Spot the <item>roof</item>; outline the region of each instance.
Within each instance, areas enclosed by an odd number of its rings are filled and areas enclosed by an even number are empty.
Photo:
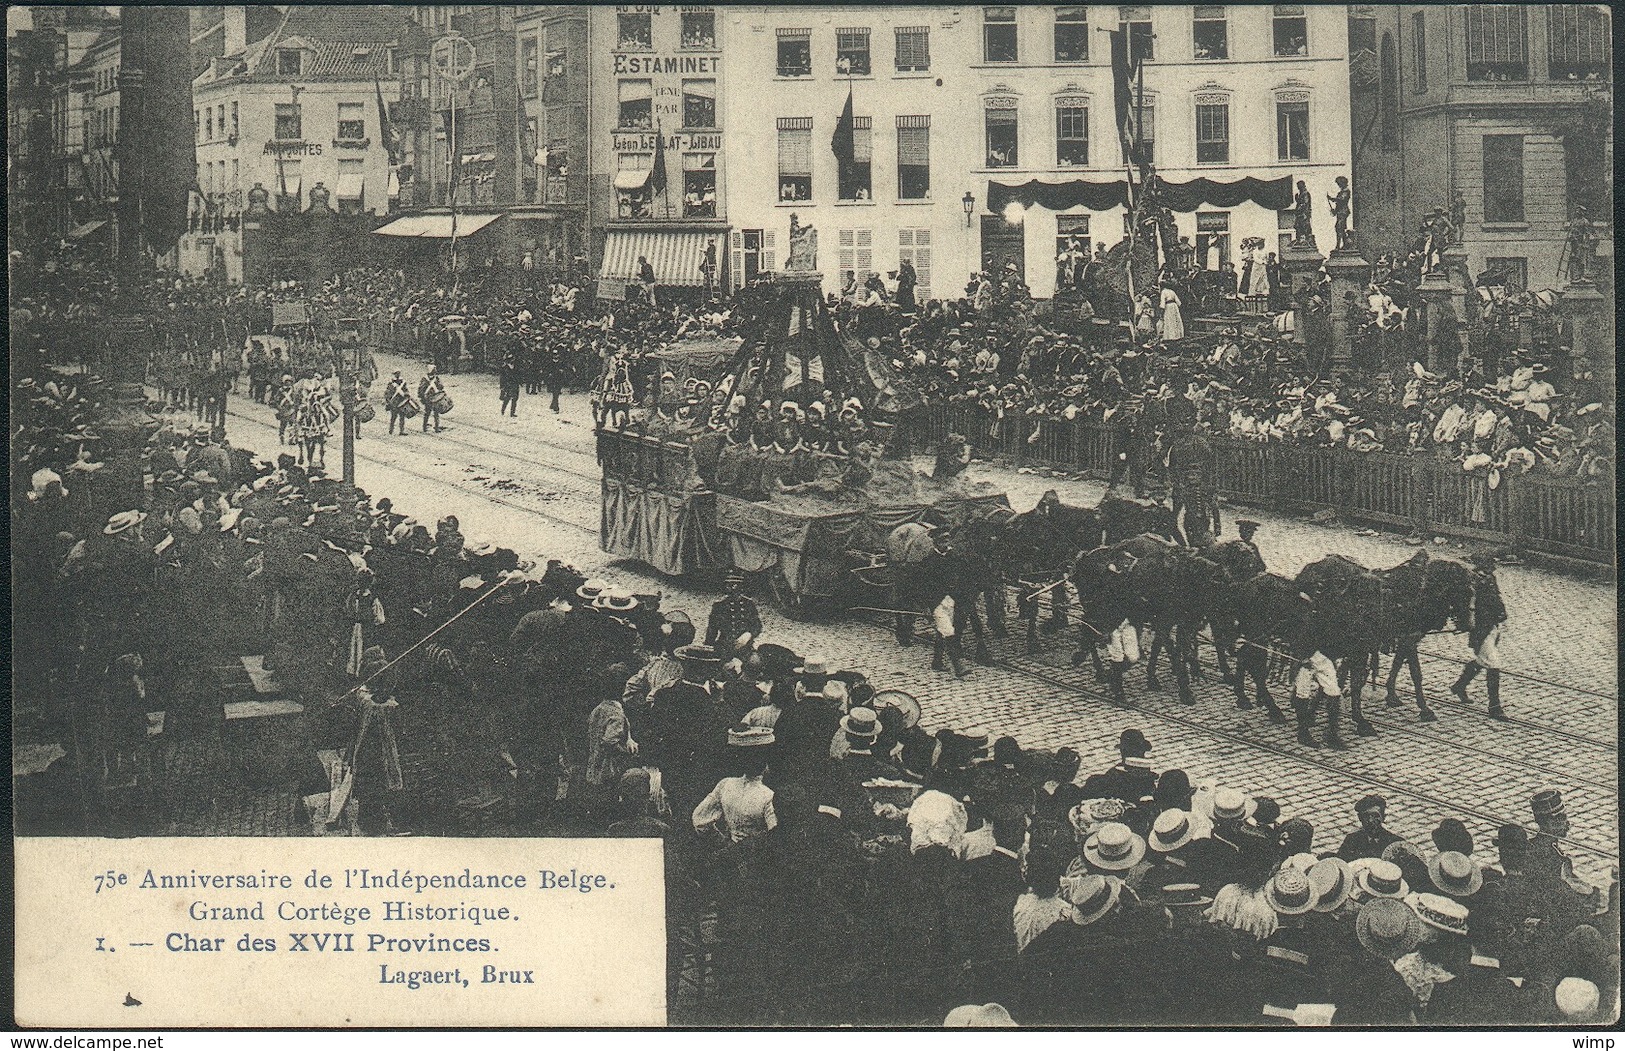
[[[380,5],[332,6],[303,5],[290,8],[277,30],[255,47],[249,49],[249,66],[258,77],[277,77],[275,51],[288,47],[298,47],[309,55],[298,78],[370,79],[389,75],[387,49],[402,36],[408,19],[402,8]]]

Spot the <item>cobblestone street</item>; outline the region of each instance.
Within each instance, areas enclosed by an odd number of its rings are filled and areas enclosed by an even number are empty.
[[[1524,566],[1507,566],[1498,571],[1509,612],[1503,697],[1513,720],[1500,724],[1485,717],[1481,682],[1473,686],[1477,708],[1462,707],[1447,691],[1467,651],[1462,636],[1440,635],[1424,642],[1424,685],[1440,721],[1418,725],[1412,706],[1384,708],[1380,684],[1367,706],[1380,735],[1351,739],[1347,753],[1304,748],[1288,727],[1270,725],[1258,711],[1241,712],[1210,672],[1191,708],[1180,705],[1169,680],[1161,689],[1147,689],[1142,669],[1131,672],[1126,710],[1112,705],[1087,669],[1069,667],[1073,638],[1047,637],[1044,652],[1029,658],[1016,638],[994,642],[995,667],[970,665],[965,680],[930,670],[930,647],[898,648],[888,629],[854,616],[824,622],[791,618],[762,599],[766,638],[864,670],[878,688],[904,688],[922,699],[927,727],[981,725],[1034,747],[1070,746],[1081,752],[1084,775],[1112,764],[1120,730],[1138,726],[1154,744],[1154,765],[1280,800],[1286,812],[1314,822],[1317,850],[1330,850],[1355,824],[1353,801],[1369,791],[1388,795],[1390,828],[1421,843],[1444,816],[1462,817],[1485,852],[1498,823],[1530,823],[1528,800],[1539,787],[1561,788],[1574,826],[1567,848],[1581,873],[1600,881],[1617,861],[1616,617],[1612,587]],[[522,398],[518,418],[498,418],[495,378],[468,374],[447,377],[458,407],[443,433],[384,437],[382,421],[365,426],[357,451],[358,481],[373,497],[391,496],[399,510],[426,520],[457,513],[465,534],[515,548],[522,558],[559,559],[647,593],[662,592],[666,609],[684,609],[701,624],[713,599],[637,565],[611,564],[598,547],[599,480],[585,395],[567,395],[560,415],[548,412],[546,398]],[[226,798],[178,791],[178,833],[207,835],[296,834],[307,831],[294,794],[201,775],[212,758],[193,748],[178,754],[177,784],[232,784]],[[1358,536],[1348,527],[1323,526],[1276,515],[1225,509],[1227,535],[1237,514],[1262,522],[1257,540],[1271,570],[1288,575],[1332,551],[1375,567],[1396,564],[1415,552],[1394,536]],[[1097,483],[1045,477],[978,462],[971,471],[1005,488],[1017,510],[1025,510],[1049,487],[1071,502],[1095,503],[1103,491]],[[272,410],[238,398],[228,424],[233,443],[267,457],[278,451]],[[411,382],[421,371],[416,362],[380,357],[383,372],[399,366]],[[1451,544],[1431,547],[1439,556],[1466,554]],[[337,441],[328,452],[336,471]]]

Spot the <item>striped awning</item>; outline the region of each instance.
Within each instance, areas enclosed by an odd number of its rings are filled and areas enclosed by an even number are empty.
[[[654,269],[657,285],[699,287],[704,285],[704,276],[700,269],[707,243],[710,239],[723,240],[720,234],[689,230],[610,230],[607,236],[600,279],[637,280],[640,256],[645,257]]]
[[[428,214],[402,217],[372,232],[383,236],[427,238],[450,238],[453,233],[453,216],[449,214]],[[456,217],[456,234],[459,238],[471,236],[502,217],[502,213],[459,213]]]

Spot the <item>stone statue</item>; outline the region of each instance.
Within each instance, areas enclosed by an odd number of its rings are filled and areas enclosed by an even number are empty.
[[[1348,177],[1338,176],[1336,180],[1337,190],[1335,194],[1328,196],[1336,237],[1334,250],[1341,250],[1350,247],[1349,236],[1349,221],[1351,213],[1351,193]]]
[[[1458,189],[1454,193],[1449,209],[1449,217],[1454,233],[1453,243],[1460,244],[1463,240],[1466,221],[1466,200],[1462,192]]]
[[[330,192],[321,182],[317,182],[309,191],[310,203],[309,210],[315,212],[322,213],[331,211],[330,202]]]
[[[249,190],[247,195],[248,205],[248,215],[255,217],[260,217],[269,214],[268,202],[270,194],[261,183],[256,182],[253,188]]]
[[[1567,256],[1567,275],[1570,283],[1577,283],[1587,280],[1591,262],[1595,254],[1598,238],[1588,217],[1586,206],[1577,206],[1575,218],[1568,223]]]
[[[785,269],[789,271],[816,272],[817,238],[816,228],[809,226],[801,226],[795,213],[790,216],[789,248]]]
[[[1455,230],[1443,207],[1434,209],[1424,220],[1423,229],[1423,262],[1422,273],[1427,274],[1434,273],[1440,270],[1446,247],[1453,242]]]
[[[1296,246],[1313,249],[1317,247],[1312,227],[1312,198],[1304,181],[1299,180],[1296,185],[1296,192],[1294,200],[1294,242]]]

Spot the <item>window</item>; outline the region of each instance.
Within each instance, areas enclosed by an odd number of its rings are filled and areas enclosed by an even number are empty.
[[[1506,293],[1510,295],[1526,291],[1528,286],[1527,259],[1523,257],[1486,257],[1486,270],[1490,277],[1490,284],[1504,286]]]
[[[1349,31],[1349,50],[1352,55],[1361,51],[1376,54],[1376,17],[1374,5],[1353,5],[1348,23]]]
[[[870,50],[870,31],[866,28],[846,28],[836,30],[836,48],[837,72],[843,75],[867,76],[871,73]]]
[[[338,161],[338,182],[334,194],[337,210],[341,215],[361,215],[364,211],[364,160],[359,158],[345,158]]]
[[[1154,44],[1150,8],[1143,6],[1120,7],[1120,28],[1128,33],[1129,58],[1132,64],[1144,61],[1154,61]]]
[[[855,280],[861,284],[873,270],[873,231],[869,229],[840,229],[838,233],[838,269],[840,285],[844,288]]]
[[[617,203],[617,216],[621,219],[642,219],[652,217],[653,195],[651,183],[653,155],[648,153],[620,153],[617,158],[617,173],[615,180]]]
[[[783,77],[802,77],[811,75],[810,29],[786,29],[780,28],[778,32],[777,49],[777,75]]]
[[[214,140],[214,110],[211,108],[206,108],[204,112],[205,128],[204,141],[211,142]]]
[[[683,158],[684,177],[683,194],[683,214],[685,218],[716,218],[716,174],[715,153],[703,153],[684,153]]]
[[[732,236],[732,284],[736,289],[755,280],[763,274],[772,272],[776,268],[775,251],[776,232],[757,229],[747,229],[734,232]]]
[[[296,212],[300,210],[301,204],[302,183],[301,160],[282,159],[273,170],[273,190],[276,196],[276,211],[281,212]]]
[[[1199,102],[1196,108],[1196,158],[1198,164],[1228,164],[1230,159],[1229,109],[1227,100],[1210,102]]]
[[[895,69],[900,72],[926,72],[930,67],[929,28],[923,25],[918,27],[900,27],[895,29],[895,42],[896,46]]]
[[[275,107],[275,137],[279,140],[302,140],[302,114],[300,105],[291,103],[277,103]]]
[[[230,161],[231,177],[231,189],[234,194],[240,190],[240,174],[239,161],[235,158]]]
[[[1307,22],[1304,5],[1274,5],[1273,34],[1274,54],[1278,57],[1306,56],[1309,52],[1307,45]]]
[[[1484,223],[1520,223],[1525,221],[1524,202],[1524,144],[1522,135],[1485,135],[1483,144]]]
[[[986,139],[986,168],[1018,167],[1018,126],[1015,100],[989,99],[984,112]]]
[[[279,49],[277,53],[277,74],[283,76],[300,76],[303,71],[303,50],[290,48],[288,49]]]
[[[1527,9],[1514,5],[1476,5],[1462,8],[1466,23],[1466,61],[1467,79],[1477,81],[1498,81],[1525,80],[1528,76],[1527,30]]]
[[[1427,87],[1426,12],[1418,11],[1412,14],[1412,34],[1414,81],[1414,89],[1416,93],[1426,93]]]
[[[557,50],[552,50],[547,53],[546,79],[550,81],[561,80],[566,76],[567,66],[567,50],[562,48]]]
[[[710,11],[685,11],[680,14],[680,44],[683,49],[694,50],[716,50],[715,24],[715,14]]]
[[[1088,123],[1088,111],[1083,99],[1063,99],[1057,101],[1056,115],[1057,165],[1063,167],[1083,167],[1089,164]]]
[[[1089,58],[1089,32],[1086,7],[1058,7],[1056,11],[1054,37],[1054,60],[1058,63],[1078,63],[1087,62]]]
[[[923,303],[930,299],[932,268],[932,231],[927,228],[900,228],[899,233],[898,263],[909,262],[914,268],[917,281],[915,290],[916,302]]]
[[[520,41],[520,69],[522,94],[526,97],[535,97],[539,91],[539,41],[533,36]]]
[[[1296,239],[1296,214],[1294,209],[1289,208],[1277,211],[1277,259],[1283,257],[1289,246],[1293,244]]]
[[[230,137],[234,139],[238,137],[240,133],[239,106],[238,102],[232,102],[230,108]]]
[[[686,79],[682,82],[683,94],[683,127],[688,128],[708,129],[716,127],[716,83],[714,79]]]
[[[617,50],[650,50],[652,46],[652,17],[650,13],[623,13],[617,14],[618,26]]]
[[[1012,63],[1018,61],[1018,31],[1016,23],[1016,9],[1012,7],[984,8],[984,61],[991,63]]]
[[[812,118],[780,118],[778,122],[779,198],[781,202],[810,201],[812,196]]]
[[[1155,161],[1156,109],[1153,99],[1146,98],[1137,105],[1130,106],[1130,123],[1138,121],[1138,136],[1130,142],[1138,140],[1139,146],[1134,153],[1135,164],[1148,165]]]
[[[851,166],[839,165],[838,176],[838,199],[844,201],[866,201],[872,199],[872,118],[864,116],[854,117],[853,139],[854,149],[854,160]]]
[[[366,138],[365,103],[338,103],[337,137],[342,140],[360,141]]]
[[[569,168],[569,159],[566,139],[553,139],[548,144],[544,162],[546,186],[544,203],[553,204],[566,203]]]
[[[898,181],[898,200],[921,200],[930,198],[930,163],[929,144],[930,118],[926,114],[896,117]]]
[[[201,110],[194,110],[194,136],[196,141],[202,142],[202,135]]]
[[[1611,68],[1611,20],[1609,11],[1598,6],[1565,4],[1548,7],[1548,47],[1549,77],[1554,80],[1587,81],[1607,79]]]
[[[1384,32],[1381,39],[1379,63],[1380,115],[1382,127],[1382,142],[1385,149],[1398,149],[1398,79],[1396,50],[1391,32]]]
[[[1309,103],[1305,101],[1277,101],[1276,107],[1277,125],[1278,159],[1282,161],[1306,161],[1310,159],[1309,142]]]
[[[1198,6],[1194,8],[1193,33],[1193,57],[1198,60],[1225,60],[1229,59],[1227,25],[1225,8],[1221,6]]]
[[[226,106],[222,104],[217,107],[216,116],[217,133],[223,138],[227,135],[226,124]]]
[[[1230,243],[1230,214],[1226,212],[1197,212],[1195,249],[1196,265],[1203,269],[1216,271],[1231,260]]]
[[[653,128],[652,104],[652,80],[622,80],[618,82],[618,127],[627,130],[649,130]]]

